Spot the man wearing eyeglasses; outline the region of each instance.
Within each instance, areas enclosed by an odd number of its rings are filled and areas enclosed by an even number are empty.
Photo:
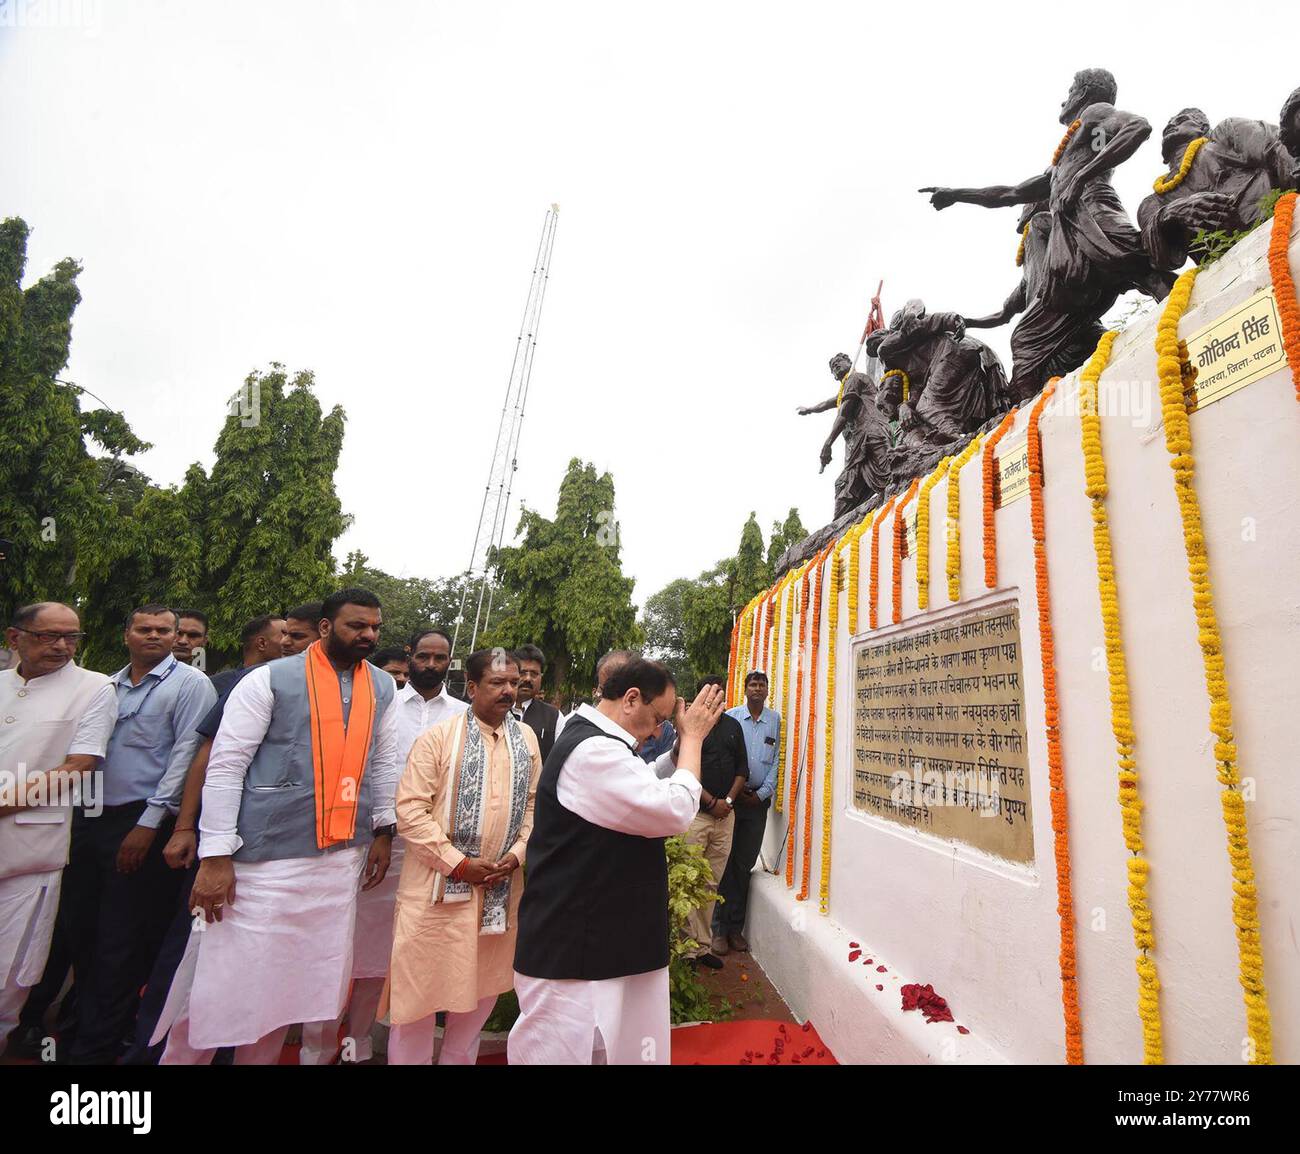
[[[148,977],[176,903],[184,874],[167,868],[163,856],[188,768],[200,738],[195,728],[217,698],[210,680],[197,668],[178,662],[172,653],[178,622],[174,611],[158,603],[135,608],[127,618],[124,639],[131,662],[111,677],[117,699],[117,720],[103,765],[103,813],[93,817],[83,809],[74,816],[71,856],[66,878],[63,917],[66,921],[78,991],[78,1027],[67,1056],[75,1064],[110,1064],[118,1057],[123,1039],[132,1035],[139,990]]]
[[[30,988],[40,981],[52,941],[63,870],[68,858],[72,786],[96,768],[105,753],[116,715],[114,689],[105,675],[80,668],[72,661],[82,635],[76,613],[65,604],[43,603],[19,608],[5,634],[8,644],[18,657],[17,667],[0,672],[0,1047],[17,1022]]]

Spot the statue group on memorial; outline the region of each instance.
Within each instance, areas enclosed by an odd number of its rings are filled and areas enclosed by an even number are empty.
[[[1138,208],[1136,225],[1111,184],[1112,170],[1132,157],[1153,130],[1147,119],[1116,108],[1116,78],[1104,68],[1077,72],[1059,115],[1067,130],[1045,170],[1014,185],[921,188],[937,210],[962,202],[991,208],[1023,206],[1017,221],[1019,281],[998,311],[982,317],[928,311],[922,300],[909,300],[886,325],[864,333],[865,371],[843,352],[829,361],[839,391],[819,404],[798,408],[800,415],[836,410],[835,420],[821,451],[822,470],[830,463],[835,440],[845,439],[845,463],[834,487],[836,521],[929,469],[1017,405],[1037,395],[1052,377],[1067,374],[1088,359],[1103,332],[1102,318],[1130,289],[1163,301],[1188,258],[1200,265],[1267,217],[1278,194],[1300,186],[1300,87],[1286,97],[1277,124],[1234,117],[1212,127],[1201,109],[1185,108],[1169,119],[1162,136],[1163,172]],[[1018,317],[1010,337],[1012,363],[1010,379],[994,351],[966,331],[1000,327]]]

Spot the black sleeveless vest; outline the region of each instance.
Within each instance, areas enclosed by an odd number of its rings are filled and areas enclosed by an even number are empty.
[[[558,800],[556,786],[561,769],[574,750],[586,740],[622,741],[581,716],[569,719],[545,761],[536,792],[534,823],[527,845],[526,882],[518,914],[518,930],[514,969],[525,976],[550,979],[602,980],[654,971],[668,966],[668,880],[663,838],[648,838],[614,831],[591,823],[564,807]]]

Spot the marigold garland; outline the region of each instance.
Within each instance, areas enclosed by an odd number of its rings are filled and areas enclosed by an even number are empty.
[[[998,444],[1014,423],[1018,410],[1014,407],[986,440],[983,451],[983,516],[984,538],[985,584],[989,589],[997,586],[997,551],[994,491],[996,487],[996,462],[995,451]]]
[[[1252,1046],[1252,1064],[1272,1064],[1271,1023],[1263,972],[1258,903],[1240,783],[1222,641],[1218,625],[1195,478],[1190,424],[1183,400],[1183,375],[1178,353],[1178,323],[1190,301],[1198,269],[1193,267],[1179,277],[1168,297],[1158,323],[1155,348],[1166,441],[1179,507],[1210,710],[1210,729],[1215,738],[1215,756],[1233,885],[1233,912],[1248,1033]]]
[[[946,538],[947,536],[946,569],[948,596],[950,601],[955,602],[960,599],[961,558],[960,545],[960,472],[980,448],[983,436],[976,435],[951,464],[948,473]]]
[[[1030,227],[1030,222],[1026,222],[1022,230],[1015,258],[1015,266],[1019,268],[1023,266],[1025,253],[1025,246],[1026,240]]]
[[[836,681],[837,642],[842,563],[841,553],[837,551],[832,554],[830,580],[830,610],[827,655],[826,713],[822,778],[822,822],[821,867],[819,889],[819,913],[829,915],[830,854],[833,807],[833,768],[834,712]]]
[[[809,710],[806,740],[807,744],[804,773],[805,794],[803,820],[802,882],[795,899],[802,902],[808,898],[811,866],[812,815],[814,794],[814,764],[818,667],[822,605],[823,571],[826,559],[831,556],[835,542],[819,553],[814,581],[815,585],[809,673]]]
[[[1051,378],[1029,415],[1027,433],[1029,487],[1044,699],[1044,712],[1049,774],[1049,791],[1058,892],[1058,916],[1060,927],[1059,967],[1061,975],[1067,1064],[1083,1064],[1082,1028],[1079,1008],[1075,927],[1068,834],[1068,813],[1059,725],[1059,708],[1045,534],[1045,516],[1042,492],[1043,472],[1039,422],[1043,408],[1054,393],[1058,378]]]
[[[1164,195],[1181,185],[1190,171],[1193,161],[1200,150],[1208,141],[1208,137],[1201,136],[1190,141],[1185,150],[1178,170],[1172,177],[1165,174],[1159,175],[1153,183],[1153,190],[1158,195]]]
[[[920,478],[914,478],[902,499],[895,508],[893,530],[894,541],[892,579],[892,622],[896,624],[901,620],[902,606],[902,563],[906,547],[906,531],[905,508],[917,491]]]
[[[881,384],[883,387],[884,382],[891,377],[901,377],[902,385],[902,389],[901,404],[908,404],[910,393],[910,379],[906,371],[899,369],[891,369],[884,373],[881,378]]]
[[[798,800],[797,789],[801,747],[803,695],[803,678],[800,673],[805,657],[805,641],[807,633],[810,584],[809,566],[805,567],[800,584],[801,606],[799,629],[799,642],[795,663],[795,683],[794,728],[791,755],[793,761],[788,771],[786,874],[787,887],[794,887],[795,822],[798,816]]]
[[[1056,166],[1063,154],[1071,139],[1081,126],[1081,119],[1075,119],[1068,127],[1056,149],[1051,162],[1051,166]]]
[[[784,614],[783,637],[783,651],[781,681],[783,725],[778,757],[778,769],[777,782],[773,794],[773,807],[776,812],[782,812],[784,794],[783,785],[785,778],[790,711],[789,705],[790,687],[790,668],[793,634],[793,618],[798,589],[798,580],[802,573],[802,569],[791,572],[787,588]]]
[[[897,500],[896,495],[881,509],[872,526],[872,547],[870,567],[868,619],[870,628],[874,630],[878,625],[879,571],[879,540],[881,528]]]
[[[875,518],[874,511],[868,513],[849,534],[848,613],[848,629],[850,636],[856,635],[858,628],[860,545],[861,536],[872,526]]]
[[[929,608],[930,520],[930,493],[938,481],[946,477],[953,458],[949,456],[942,459],[920,488],[916,517],[916,575],[918,590],[918,608],[923,611]]]
[[[727,686],[728,697],[729,699],[734,685],[735,671],[737,663],[737,650],[740,627],[740,620],[738,616],[733,624],[728,661]]]
[[[1143,856],[1142,803],[1138,789],[1139,777],[1134,753],[1135,735],[1130,708],[1130,695],[1106,502],[1108,491],[1098,403],[1099,378],[1108,364],[1117,332],[1106,332],[1079,377],[1079,404],[1085,476],[1085,491],[1090,500],[1100,605],[1109,683],[1112,726],[1118,757],[1118,792],[1124,840],[1131,856],[1128,862],[1128,899],[1137,954],[1136,965],[1139,981],[1138,1009],[1142,1024],[1144,1064],[1162,1063],[1162,1029],[1157,968],[1150,952],[1154,949],[1153,918],[1146,893],[1150,862]]]
[[[1279,198],[1275,206],[1269,247],[1268,262],[1282,329],[1282,338],[1287,360],[1291,368],[1297,401],[1300,401],[1300,303],[1297,299],[1297,290],[1290,270],[1289,257],[1290,238],[1298,193],[1291,191]]]

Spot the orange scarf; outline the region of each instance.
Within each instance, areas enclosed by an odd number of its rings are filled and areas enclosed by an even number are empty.
[[[314,775],[317,843],[320,849],[351,840],[354,835],[359,792],[372,735],[375,716],[373,688],[368,663],[363,660],[354,671],[352,707],[348,726],[344,726],[341,691],[337,672],[325,653],[322,641],[312,642],[306,653],[306,672]]]

